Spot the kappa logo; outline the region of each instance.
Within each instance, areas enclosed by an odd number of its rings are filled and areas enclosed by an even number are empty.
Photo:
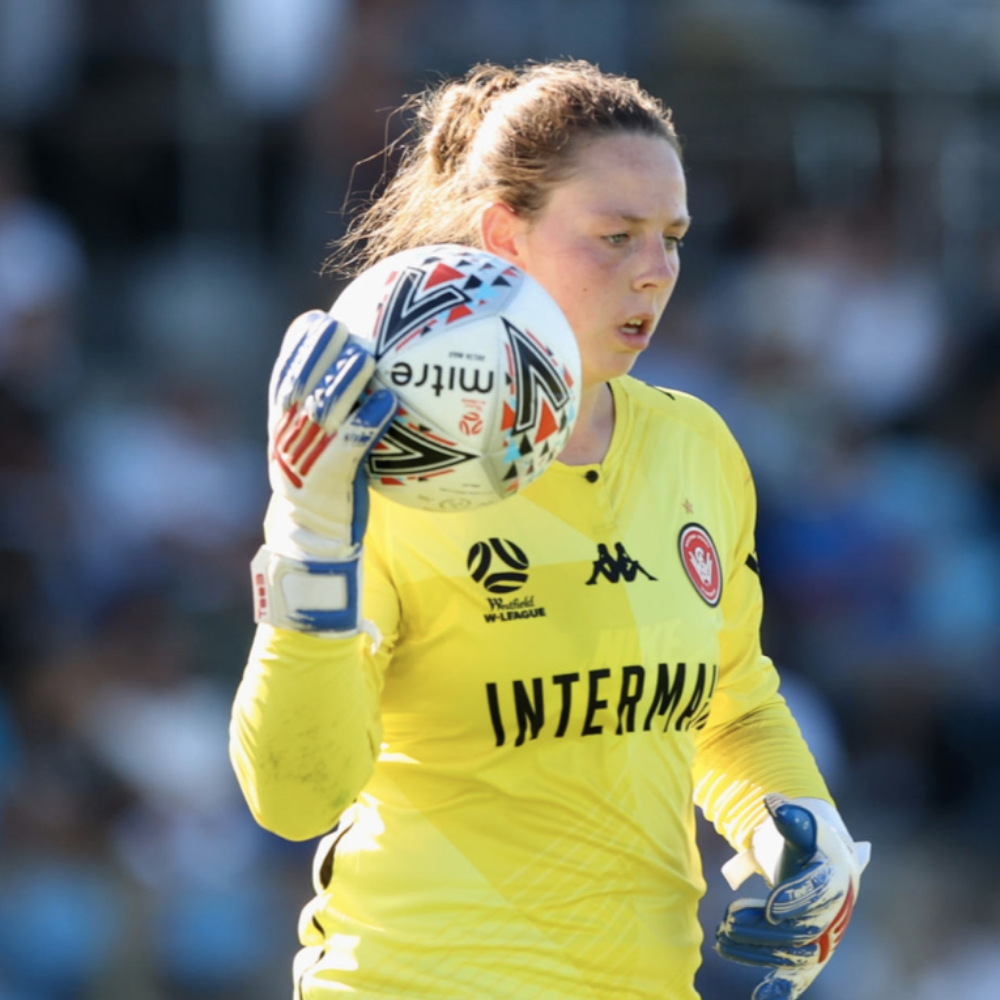
[[[689,523],[682,528],[679,537],[679,549],[681,560],[690,581],[698,593],[706,603],[713,607],[717,606],[721,597],[722,577],[718,554],[714,542],[705,528],[695,523]]]
[[[615,553],[613,557],[604,543],[598,543],[598,559],[593,562],[593,572],[586,585],[595,585],[602,576],[612,583],[618,583],[621,579],[629,583],[634,581],[640,572],[648,579],[655,582],[656,578],[651,575],[639,562],[628,555],[622,543],[618,542],[614,545]]]

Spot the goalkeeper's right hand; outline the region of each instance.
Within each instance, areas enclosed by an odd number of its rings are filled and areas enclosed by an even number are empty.
[[[368,518],[368,486],[363,462],[387,428],[397,408],[396,396],[387,389],[365,392],[376,365],[370,353],[349,338],[349,330],[326,313],[316,310],[300,315],[288,328],[269,385],[269,475],[273,493],[265,521],[265,543],[252,562],[256,621],[326,637],[350,637],[359,631],[362,541]]]

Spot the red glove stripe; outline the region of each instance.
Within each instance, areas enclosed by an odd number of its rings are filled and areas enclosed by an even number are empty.
[[[321,427],[316,422],[310,422],[305,432],[296,445],[290,456],[290,460],[293,464],[297,464],[305,451],[306,451],[321,431]],[[305,468],[301,471],[305,474]]]
[[[281,439],[291,422],[295,417],[298,411],[298,404],[295,404],[287,411],[283,415],[276,429],[274,436],[275,443]]]
[[[333,439],[333,435],[323,435],[319,440],[311,452],[305,457],[300,466],[300,472],[303,477],[307,475],[315,462]]]
[[[825,962],[839,944],[845,933],[851,918],[855,903],[854,885],[850,883],[844,904],[826,930],[817,940],[819,945],[819,963]]]
[[[303,487],[303,481],[286,463],[283,456],[280,452],[276,452],[274,458],[277,463],[288,479],[297,489]]]
[[[295,422],[286,432],[283,437],[279,437],[278,440],[281,447],[287,451],[292,448],[303,428],[311,421],[306,413],[300,413]]]

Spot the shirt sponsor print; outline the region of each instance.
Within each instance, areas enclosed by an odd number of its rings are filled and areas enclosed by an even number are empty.
[[[717,663],[660,663],[653,666],[635,664],[556,674],[549,677],[518,678],[508,682],[489,682],[485,684],[486,704],[496,746],[520,746],[544,736],[556,739],[649,732],[680,733],[703,728],[707,723],[718,676]]]

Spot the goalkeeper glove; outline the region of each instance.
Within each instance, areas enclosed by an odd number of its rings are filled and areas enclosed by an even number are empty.
[[[789,800],[777,794],[764,797],[770,818],[754,832],[751,848],[729,861],[722,871],[735,890],[754,870],[763,875],[772,891],[765,900],[742,899],[730,905],[716,934],[716,951],[733,961],[772,969],[753,992],[753,1000],[797,1000],[827,963],[846,931],[858,894],[860,876],[869,861],[870,844],[853,842],[835,808],[819,799]]]
[[[328,637],[353,637],[360,629],[360,587],[362,544],[368,516],[368,487],[363,463],[398,409],[395,395],[386,388],[364,394],[376,364],[371,354],[350,338],[347,327],[316,309],[298,317],[287,330],[269,385],[269,477],[273,492],[265,520],[265,543],[251,564],[255,596],[255,620],[276,626]]]

